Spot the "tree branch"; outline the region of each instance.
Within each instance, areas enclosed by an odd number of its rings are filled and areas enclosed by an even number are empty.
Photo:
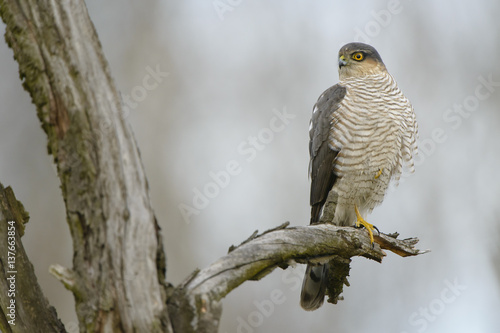
[[[66,209],[66,215],[74,246],[73,269],[51,268],[56,274],[74,294],[81,331],[90,332],[171,332],[166,306],[165,259],[160,232],[150,202],[147,182],[137,146],[132,133],[122,114],[122,101],[113,81],[94,28],[83,0],[54,1],[48,0],[0,0],[0,14],[6,25],[5,37],[17,60],[24,88],[29,92],[48,140],[48,149],[56,162]]]
[[[206,324],[218,326],[218,321],[213,319],[220,310],[219,301],[231,291],[247,280],[259,279],[268,274],[277,267],[286,268],[289,264],[300,263],[311,263],[315,264],[326,263],[332,260],[348,263],[351,257],[360,256],[380,262],[386,254],[382,249],[387,249],[401,256],[414,256],[428,252],[413,248],[419,240],[415,238],[399,240],[392,235],[379,234],[375,239],[376,244],[372,247],[369,237],[365,230],[348,227],[341,227],[325,224],[302,227],[290,227],[286,224],[259,235],[253,234],[250,238],[237,247],[231,247],[229,254],[221,258],[205,269],[197,271],[174,291],[174,296],[169,299],[169,308],[175,332],[181,326],[183,332],[213,332],[217,331]],[[349,269],[342,271],[342,276],[336,278],[335,284],[329,286],[331,302],[336,302],[348,275]],[[188,318],[198,318],[198,326],[194,327],[182,326],[185,322],[190,322]]]
[[[66,332],[62,323],[58,318],[55,310],[48,302],[43,294],[39,285],[32,265],[28,258],[20,238],[24,233],[24,224],[28,222],[29,216],[22,205],[15,197],[14,193],[10,187],[4,188],[0,183],[0,238],[0,294],[0,332]]]

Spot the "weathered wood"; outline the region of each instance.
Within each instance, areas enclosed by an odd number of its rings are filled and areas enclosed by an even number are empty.
[[[165,267],[162,240],[150,202],[147,182],[134,137],[122,114],[122,102],[111,76],[97,36],[84,2],[80,0],[57,1],[41,0],[1,0],[1,14],[6,26],[5,37],[18,63],[23,85],[30,94],[43,128],[48,137],[48,150],[56,162],[75,252],[72,271],[74,282],[71,289],[75,296],[77,315],[83,332],[160,332],[171,331],[166,306]]]
[[[336,303],[339,298],[344,283],[349,272],[349,258],[356,256],[362,256],[380,262],[386,254],[382,249],[379,244],[396,253],[405,256],[411,256],[427,253],[414,248],[419,239],[399,240],[390,236],[382,234],[378,235],[373,247],[366,230],[349,227],[339,227],[329,224],[283,228],[283,226],[267,231],[260,235],[254,234],[237,247],[231,246],[229,254],[221,258],[205,269],[197,271],[176,289],[173,296],[169,301],[169,310],[173,315],[174,311],[178,315],[172,318],[173,327],[176,332],[178,327],[182,327],[181,332],[217,332],[206,328],[206,322],[211,322],[216,328],[219,323],[214,321],[210,310],[220,308],[219,301],[234,289],[247,280],[260,279],[277,267],[286,268],[289,264],[298,263],[306,263],[321,264],[335,260],[348,266],[341,270],[339,275],[333,276],[330,286],[330,302]],[[198,319],[199,326],[181,326],[187,322],[191,322],[193,318]],[[206,321],[201,319],[210,316]]]
[[[6,333],[11,332],[15,333],[36,332],[66,332],[62,323],[58,318],[55,310],[48,302],[42,292],[37,280],[33,267],[26,254],[21,239],[24,232],[24,224],[28,222],[29,216],[22,205],[15,197],[14,193],[10,187],[4,188],[0,183],[0,238],[0,286],[0,332]]]

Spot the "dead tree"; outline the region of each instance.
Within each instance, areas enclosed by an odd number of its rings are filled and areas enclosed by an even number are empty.
[[[150,203],[147,180],[134,137],[123,116],[121,99],[113,81],[99,41],[83,0],[54,1],[42,0],[0,0],[0,14],[6,25],[5,37],[18,63],[22,84],[30,95],[48,140],[48,150],[56,164],[66,208],[66,216],[74,246],[73,268],[52,265],[51,272],[74,294],[80,332],[217,332],[221,313],[221,299],[246,280],[259,279],[277,267],[285,268],[291,263],[323,262],[336,260],[348,268],[329,286],[330,301],[336,302],[349,271],[349,258],[360,255],[381,262],[385,248],[404,256],[424,253],[413,248],[416,239],[401,240],[381,234],[373,248],[365,231],[328,225],[301,227],[281,226],[260,235],[256,234],[205,269],[194,271],[181,285],[174,287],[165,281],[166,259],[160,231]],[[0,187],[0,238],[0,290],[0,328],[2,332],[65,332],[65,328],[43,295],[21,242],[28,216],[10,188]],[[15,297],[7,296],[12,288]]]

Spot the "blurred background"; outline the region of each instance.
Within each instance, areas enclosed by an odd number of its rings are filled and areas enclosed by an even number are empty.
[[[345,42],[362,41],[375,46],[406,96],[412,101],[419,121],[420,145],[416,174],[403,178],[397,190],[390,190],[385,202],[367,218],[384,232],[400,231],[401,237],[419,237],[419,248],[433,250],[427,255],[403,259],[390,252],[382,265],[359,257],[353,260],[349,286],[344,293],[345,300],[336,305],[327,304],[315,312],[303,312],[298,303],[304,265],[274,272],[259,282],[247,282],[225,298],[220,332],[499,332],[500,226],[500,174],[500,109],[500,2],[492,0],[442,2],[428,1],[272,1],[225,0],[195,1],[90,1],[86,2],[113,74],[128,109],[126,115],[135,132],[149,180],[153,205],[162,230],[168,261],[167,279],[176,285],[197,267],[205,267],[227,252],[228,246],[242,242],[256,229],[263,231],[289,220],[293,226],[309,224],[308,127],[312,108],[321,92],[338,81],[336,53]],[[11,186],[32,216],[23,240],[45,293],[71,332],[77,332],[73,296],[47,272],[50,264],[72,265],[72,246],[55,168],[46,151],[46,140],[27,92],[23,91],[11,50],[0,42],[0,182]]]

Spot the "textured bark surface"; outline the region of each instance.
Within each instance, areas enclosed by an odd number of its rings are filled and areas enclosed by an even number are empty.
[[[336,303],[348,276],[350,257],[361,256],[380,262],[385,255],[384,248],[404,257],[427,253],[414,248],[419,239],[414,238],[399,240],[393,235],[381,234],[375,237],[375,243],[373,247],[366,230],[349,227],[339,227],[329,224],[314,225],[301,227],[288,227],[286,223],[280,227],[267,231],[260,235],[254,234],[239,246],[230,248],[228,255],[221,258],[205,269],[197,271],[175,290],[174,297],[169,299],[169,311],[171,315],[173,328],[177,332],[217,332],[206,328],[217,327],[219,321],[214,318],[213,313],[220,311],[221,306],[219,301],[231,291],[247,280],[257,280],[268,274],[277,267],[285,269],[292,263],[311,263],[321,264],[334,260],[342,266],[342,270],[334,272],[329,283],[330,302]],[[186,327],[184,323],[195,323]]]
[[[4,188],[0,183],[0,234],[1,238],[0,244],[0,331],[5,333],[12,332],[66,332],[53,307],[49,305],[39,286],[33,267],[27,256],[20,238],[24,233],[24,224],[28,222],[29,216],[22,205],[15,197],[14,193],[10,187]]]
[[[161,237],[148,197],[148,186],[134,138],[122,115],[121,99],[112,79],[93,25],[90,20],[84,2],[75,0],[65,1],[3,0],[1,4],[1,15],[7,27],[5,37],[19,65],[19,71],[25,88],[30,94],[43,128],[48,137],[48,149],[56,163],[75,251],[72,270],[55,269],[65,284],[75,295],[76,308],[81,330],[91,332],[166,332],[170,326],[166,310],[165,265]]]

